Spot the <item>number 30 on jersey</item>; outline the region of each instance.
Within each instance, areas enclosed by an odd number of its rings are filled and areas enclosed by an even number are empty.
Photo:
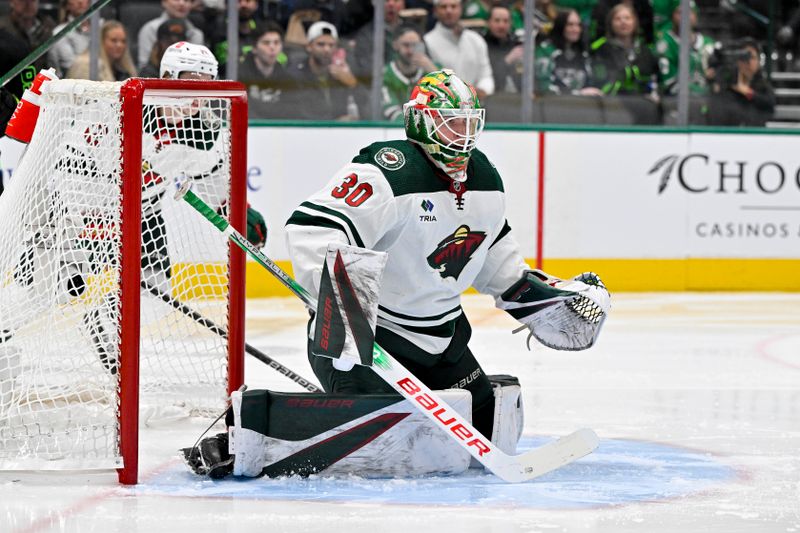
[[[358,177],[354,172],[345,178],[342,183],[331,191],[331,196],[340,199],[344,198],[345,203],[353,207],[358,207],[373,195],[373,189],[371,184],[366,182],[359,182]]]

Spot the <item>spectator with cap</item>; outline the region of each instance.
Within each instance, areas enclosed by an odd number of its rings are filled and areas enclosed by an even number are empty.
[[[333,24],[323,21],[317,21],[309,27],[306,34],[306,58],[289,69],[290,79],[289,85],[290,89],[287,95],[287,109],[293,118],[299,118],[317,120],[351,120],[358,117],[347,107],[354,102],[353,95],[357,82],[347,63],[345,49],[339,47],[337,30]]]
[[[434,12],[437,22],[433,29],[424,35],[424,39],[433,61],[456,72],[461,79],[475,86],[478,95],[481,99],[494,93],[495,87],[486,41],[475,31],[466,28],[461,24],[462,8],[461,0],[434,0]]]
[[[285,93],[288,81],[287,64],[287,58],[283,51],[283,30],[275,23],[271,21],[258,25],[255,32],[256,38],[255,45],[245,56],[238,69],[238,78],[248,89],[248,110],[250,118],[272,119],[289,118],[285,104]]]
[[[161,0],[161,4],[164,10],[160,16],[145,23],[140,30],[138,35],[137,64],[142,67],[148,62],[152,49],[157,39],[157,31],[159,26],[168,19],[180,19],[185,21],[187,28],[187,41],[196,44],[203,44],[204,40],[204,33],[199,29],[187,18],[192,8],[192,4],[191,0]]]
[[[157,29],[157,38],[150,55],[148,62],[140,71],[139,76],[145,78],[156,78],[160,77],[160,63],[164,53],[171,45],[181,41],[186,41],[188,27],[185,19],[167,19]]]

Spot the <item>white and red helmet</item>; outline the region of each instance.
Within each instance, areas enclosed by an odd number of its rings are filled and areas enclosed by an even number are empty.
[[[160,64],[160,75],[163,79],[166,73],[169,73],[171,78],[177,79],[182,72],[193,72],[211,75],[215,80],[218,74],[218,62],[210,50],[206,47],[202,45],[181,41],[172,45],[165,51]]]

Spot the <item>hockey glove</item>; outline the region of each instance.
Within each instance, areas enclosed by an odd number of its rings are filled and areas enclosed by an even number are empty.
[[[258,248],[263,248],[267,240],[268,232],[265,220],[259,212],[248,205],[247,210],[247,238],[249,242]]]
[[[570,280],[563,280],[551,276],[539,270],[525,272],[522,278],[499,297],[496,302],[498,307],[505,310],[524,325],[513,332],[529,329],[528,345],[530,349],[530,337],[535,337],[540,343],[551,348],[561,350],[581,350],[591,347],[596,340],[610,308],[610,296],[599,277],[593,273],[583,273]]]
[[[246,212],[247,220],[247,232],[246,234],[248,241],[259,249],[264,247],[268,236],[268,232],[264,217],[248,203]],[[227,200],[217,210],[218,214],[226,218],[228,217],[227,206]]]

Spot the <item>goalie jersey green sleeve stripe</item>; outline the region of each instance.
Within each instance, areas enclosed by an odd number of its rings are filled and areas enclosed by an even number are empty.
[[[340,222],[326,218],[315,216],[300,212],[294,212],[286,224],[290,225],[316,227],[323,227],[333,229],[340,231],[347,236],[348,232],[344,225]],[[352,244],[348,236],[347,238],[348,244]]]
[[[364,247],[364,242],[352,221],[347,216],[340,212],[321,205],[306,201],[301,204],[299,209],[292,214],[286,225],[294,224],[295,225],[320,226],[340,229],[345,235],[352,236],[355,243],[350,242],[360,247]],[[318,213],[316,215],[304,212],[301,208]],[[334,220],[330,217],[333,217],[339,220]]]
[[[401,328],[410,332],[434,337],[447,338],[451,338],[455,331],[456,322],[460,319],[460,314],[459,316],[442,324],[434,326],[413,326],[405,324],[396,324]]]

